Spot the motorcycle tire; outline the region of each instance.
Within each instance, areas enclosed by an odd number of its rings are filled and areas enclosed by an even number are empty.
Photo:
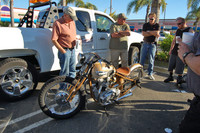
[[[135,79],[139,81],[137,82],[141,82],[144,74],[142,65],[138,64],[135,64],[131,66],[130,69],[131,71],[129,76],[133,79]]]
[[[40,92],[38,100],[41,110],[47,115],[55,119],[66,119],[71,117],[77,114],[85,105],[85,96],[83,96],[81,91],[78,91],[75,96],[71,101],[66,101],[66,99],[68,96],[69,92],[67,89],[70,85],[74,86],[76,84],[76,80],[73,79],[69,77],[63,76],[58,76],[47,81],[43,86]]]

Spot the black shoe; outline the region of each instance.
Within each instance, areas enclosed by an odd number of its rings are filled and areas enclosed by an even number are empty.
[[[174,81],[174,78],[171,76],[168,77],[168,78],[163,81],[166,83],[167,83],[171,81]]]
[[[183,83],[183,81],[182,76],[178,76],[177,79],[177,84],[179,84]]]

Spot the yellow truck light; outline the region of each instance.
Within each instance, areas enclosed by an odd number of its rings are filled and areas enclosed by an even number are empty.
[[[31,4],[32,3],[43,2],[45,2],[50,1],[48,0],[29,0]]]

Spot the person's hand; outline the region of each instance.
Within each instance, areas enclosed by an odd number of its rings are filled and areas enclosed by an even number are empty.
[[[61,51],[62,54],[65,54],[66,52],[66,50]]]
[[[160,34],[156,34],[157,39],[159,36],[160,38]]]
[[[181,38],[177,38],[178,43],[182,43],[182,39]]]
[[[190,50],[187,44],[183,43],[182,44],[182,40],[181,43],[179,43],[178,49],[179,47],[178,51],[178,55],[180,59],[184,62],[183,58],[183,54],[186,52],[189,52]]]
[[[119,31],[118,34],[122,37],[126,36],[124,35],[124,31]]]
[[[172,50],[170,48],[169,55],[171,55]]]

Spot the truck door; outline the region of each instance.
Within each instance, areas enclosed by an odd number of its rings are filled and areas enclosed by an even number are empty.
[[[95,28],[96,34],[95,33],[96,42],[97,42],[95,46],[95,49],[107,49],[109,48],[110,34],[110,27],[113,23],[113,21],[107,17],[103,15],[99,14],[95,14],[96,24],[96,30]]]
[[[94,46],[93,33],[91,25],[91,18],[89,12],[85,11],[83,11],[77,10],[76,13],[78,20],[77,22],[76,20],[77,35],[80,35],[81,36],[82,44],[82,52],[90,52],[94,51]]]
[[[110,33],[110,27],[113,23],[113,21],[109,18],[108,17],[101,14],[99,14],[95,13],[96,26],[95,26],[96,28],[94,30],[95,34],[94,35],[95,40],[96,38],[96,42],[94,48],[95,46],[95,50],[99,51],[98,53],[105,58],[109,60],[108,56],[109,57],[110,56],[109,53],[109,49]]]

